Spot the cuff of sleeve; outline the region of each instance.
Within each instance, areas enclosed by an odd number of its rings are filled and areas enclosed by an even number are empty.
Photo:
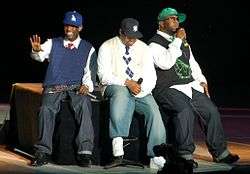
[[[179,38],[175,38],[171,44],[172,45],[173,45],[180,48],[182,43],[182,40]]]
[[[122,86],[126,86],[125,83],[127,79],[122,79],[120,85]]]
[[[203,82],[207,84],[207,80],[205,78],[201,78],[198,80],[201,84]]]
[[[35,51],[32,49],[31,48],[31,53],[36,54],[37,54],[41,51]]]
[[[89,92],[93,92],[94,90],[94,88],[93,83],[87,83],[89,84],[83,83],[84,84],[88,86],[89,88]]]

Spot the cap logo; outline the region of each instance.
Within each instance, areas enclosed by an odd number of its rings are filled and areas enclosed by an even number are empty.
[[[71,17],[71,21],[72,21],[76,22],[76,18],[73,14]]]
[[[133,31],[136,32],[138,31],[138,26],[136,25],[134,26],[133,27]]]

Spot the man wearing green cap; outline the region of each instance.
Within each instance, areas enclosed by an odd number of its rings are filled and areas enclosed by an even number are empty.
[[[158,14],[158,21],[159,27],[156,34],[149,41],[149,45],[154,57],[154,61],[157,74],[157,81],[153,94],[157,102],[162,109],[166,119],[166,115],[171,117],[175,128],[174,133],[175,141],[178,153],[182,157],[197,166],[197,164],[193,159],[193,154],[195,147],[193,137],[194,120],[197,115],[206,136],[206,143],[211,154],[215,162],[230,163],[236,162],[240,156],[232,154],[228,151],[223,129],[218,110],[211,100],[209,95],[207,81],[193,55],[190,46],[186,41],[186,30],[178,25],[186,20],[186,15],[182,13],[178,13],[174,8],[165,8]]]

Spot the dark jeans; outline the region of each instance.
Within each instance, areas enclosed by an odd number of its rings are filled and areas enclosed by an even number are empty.
[[[90,98],[87,96],[79,95],[72,91],[61,91],[63,92],[53,93],[54,94],[45,93],[43,94],[42,103],[39,114],[38,119],[38,141],[35,145],[38,151],[50,154],[52,153],[52,140],[55,124],[55,119],[59,111],[60,111],[61,101],[67,98],[70,100],[70,103],[75,115],[76,122],[79,126],[77,135],[75,140],[78,152],[87,151],[87,153],[92,151],[93,148],[94,134],[91,117],[92,115],[92,111]]]
[[[199,122],[205,134],[206,138],[206,142],[209,151],[213,157],[217,157],[223,153],[227,149],[226,144],[224,133],[220,118],[220,115],[217,108],[208,97],[204,94],[193,89],[192,92],[193,92],[192,99],[191,99],[183,93],[175,89],[169,88],[164,90],[159,93],[154,93],[154,97],[159,105],[165,113],[170,111],[171,115],[167,114],[162,114],[166,117],[171,117],[174,129],[174,136],[178,150],[179,154],[183,156],[191,154],[194,152],[195,148],[193,137],[194,123],[195,116],[198,116]]]

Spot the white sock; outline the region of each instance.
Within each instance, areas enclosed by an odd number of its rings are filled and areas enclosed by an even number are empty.
[[[118,156],[122,156],[124,155],[123,144],[123,138],[121,137],[117,137],[113,139],[112,142],[113,156],[116,156],[114,157]]]

